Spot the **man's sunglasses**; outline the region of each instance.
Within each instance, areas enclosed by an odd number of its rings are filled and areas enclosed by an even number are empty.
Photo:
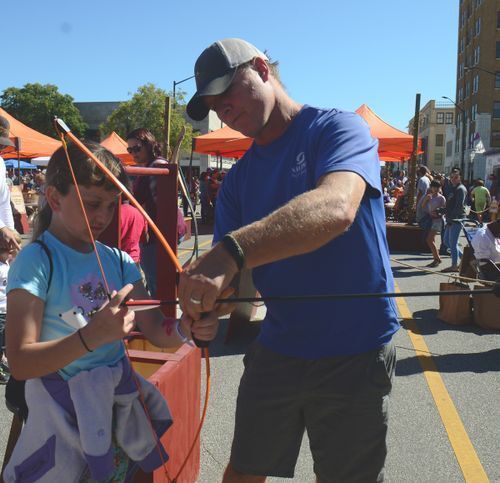
[[[143,148],[142,147],[141,145],[134,145],[136,146],[128,147],[127,146],[127,151],[129,154],[136,153],[141,152],[139,151]]]

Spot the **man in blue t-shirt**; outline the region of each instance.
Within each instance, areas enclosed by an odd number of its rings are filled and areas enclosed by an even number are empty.
[[[322,481],[382,481],[386,453],[387,405],[395,364],[395,351],[391,339],[399,327],[393,299],[383,298],[311,301],[299,297],[311,295],[393,292],[393,281],[389,262],[376,142],[363,119],[355,114],[334,109],[321,109],[299,104],[290,98],[279,81],[275,65],[258,49],[241,39],[227,39],[214,43],[201,54],[195,65],[197,91],[186,108],[191,118],[201,121],[212,108],[223,122],[255,140],[243,158],[227,174],[218,195],[213,248],[188,267],[180,278],[179,297],[184,312],[196,321],[206,312],[216,310],[215,299],[224,295],[242,267],[252,269],[255,286],[264,297],[276,295],[297,296],[297,300],[267,303],[267,314],[257,341],[245,356],[245,371],[239,387],[234,438],[230,462],[223,481],[265,481],[265,476],[292,477],[303,434],[307,428],[317,478]]]

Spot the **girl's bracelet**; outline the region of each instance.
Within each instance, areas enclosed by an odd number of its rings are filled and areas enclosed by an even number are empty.
[[[178,336],[184,344],[185,343],[191,345],[193,345],[190,339],[187,338],[182,332],[180,326],[180,321],[177,321],[175,327],[176,332]]]
[[[171,336],[174,329],[181,342],[192,346],[194,345],[191,340],[186,337],[182,332],[180,328],[180,321],[169,317],[165,317],[162,324],[164,326],[165,332],[168,336]]]
[[[85,341],[81,332],[81,329],[78,329],[77,332],[81,342],[85,349],[89,352],[93,352],[93,350],[91,350]]]

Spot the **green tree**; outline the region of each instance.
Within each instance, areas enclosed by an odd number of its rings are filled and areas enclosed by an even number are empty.
[[[73,103],[73,98],[69,95],[60,94],[56,85],[35,83],[33,84],[27,84],[21,88],[10,87],[4,90],[0,98],[0,104],[9,114],[30,127],[49,136],[57,137],[53,126],[53,120],[54,116],[60,117],[71,129],[74,134],[80,137],[84,135],[87,126],[83,120],[80,113]]]
[[[152,82],[139,87],[131,99],[121,104],[100,127],[101,135],[107,135],[114,131],[124,138],[131,130],[142,127],[151,131],[159,142],[164,141],[164,117],[165,97],[173,94],[157,87]],[[171,111],[170,134],[169,144],[173,149],[183,125],[186,129],[186,134],[181,147],[181,152],[189,152],[191,147],[192,127],[184,118],[184,113],[186,108],[185,93],[181,91],[176,93],[176,101]]]

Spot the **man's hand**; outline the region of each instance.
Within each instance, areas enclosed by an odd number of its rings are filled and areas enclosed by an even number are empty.
[[[0,229],[0,247],[10,250],[15,250],[19,251],[21,248],[20,244],[16,240],[15,232],[6,226]]]
[[[207,314],[203,314],[202,318],[196,321],[192,321],[190,328],[191,332],[188,337],[191,338],[195,338],[200,341],[210,341],[214,339],[217,333],[219,325],[219,320],[216,311]]]
[[[235,261],[220,242],[208,252],[203,255],[186,268],[180,277],[179,288],[179,297],[180,305],[184,313],[194,321],[199,320],[203,312],[211,312],[216,309],[216,299],[222,296],[227,296],[225,290],[239,271]]]

